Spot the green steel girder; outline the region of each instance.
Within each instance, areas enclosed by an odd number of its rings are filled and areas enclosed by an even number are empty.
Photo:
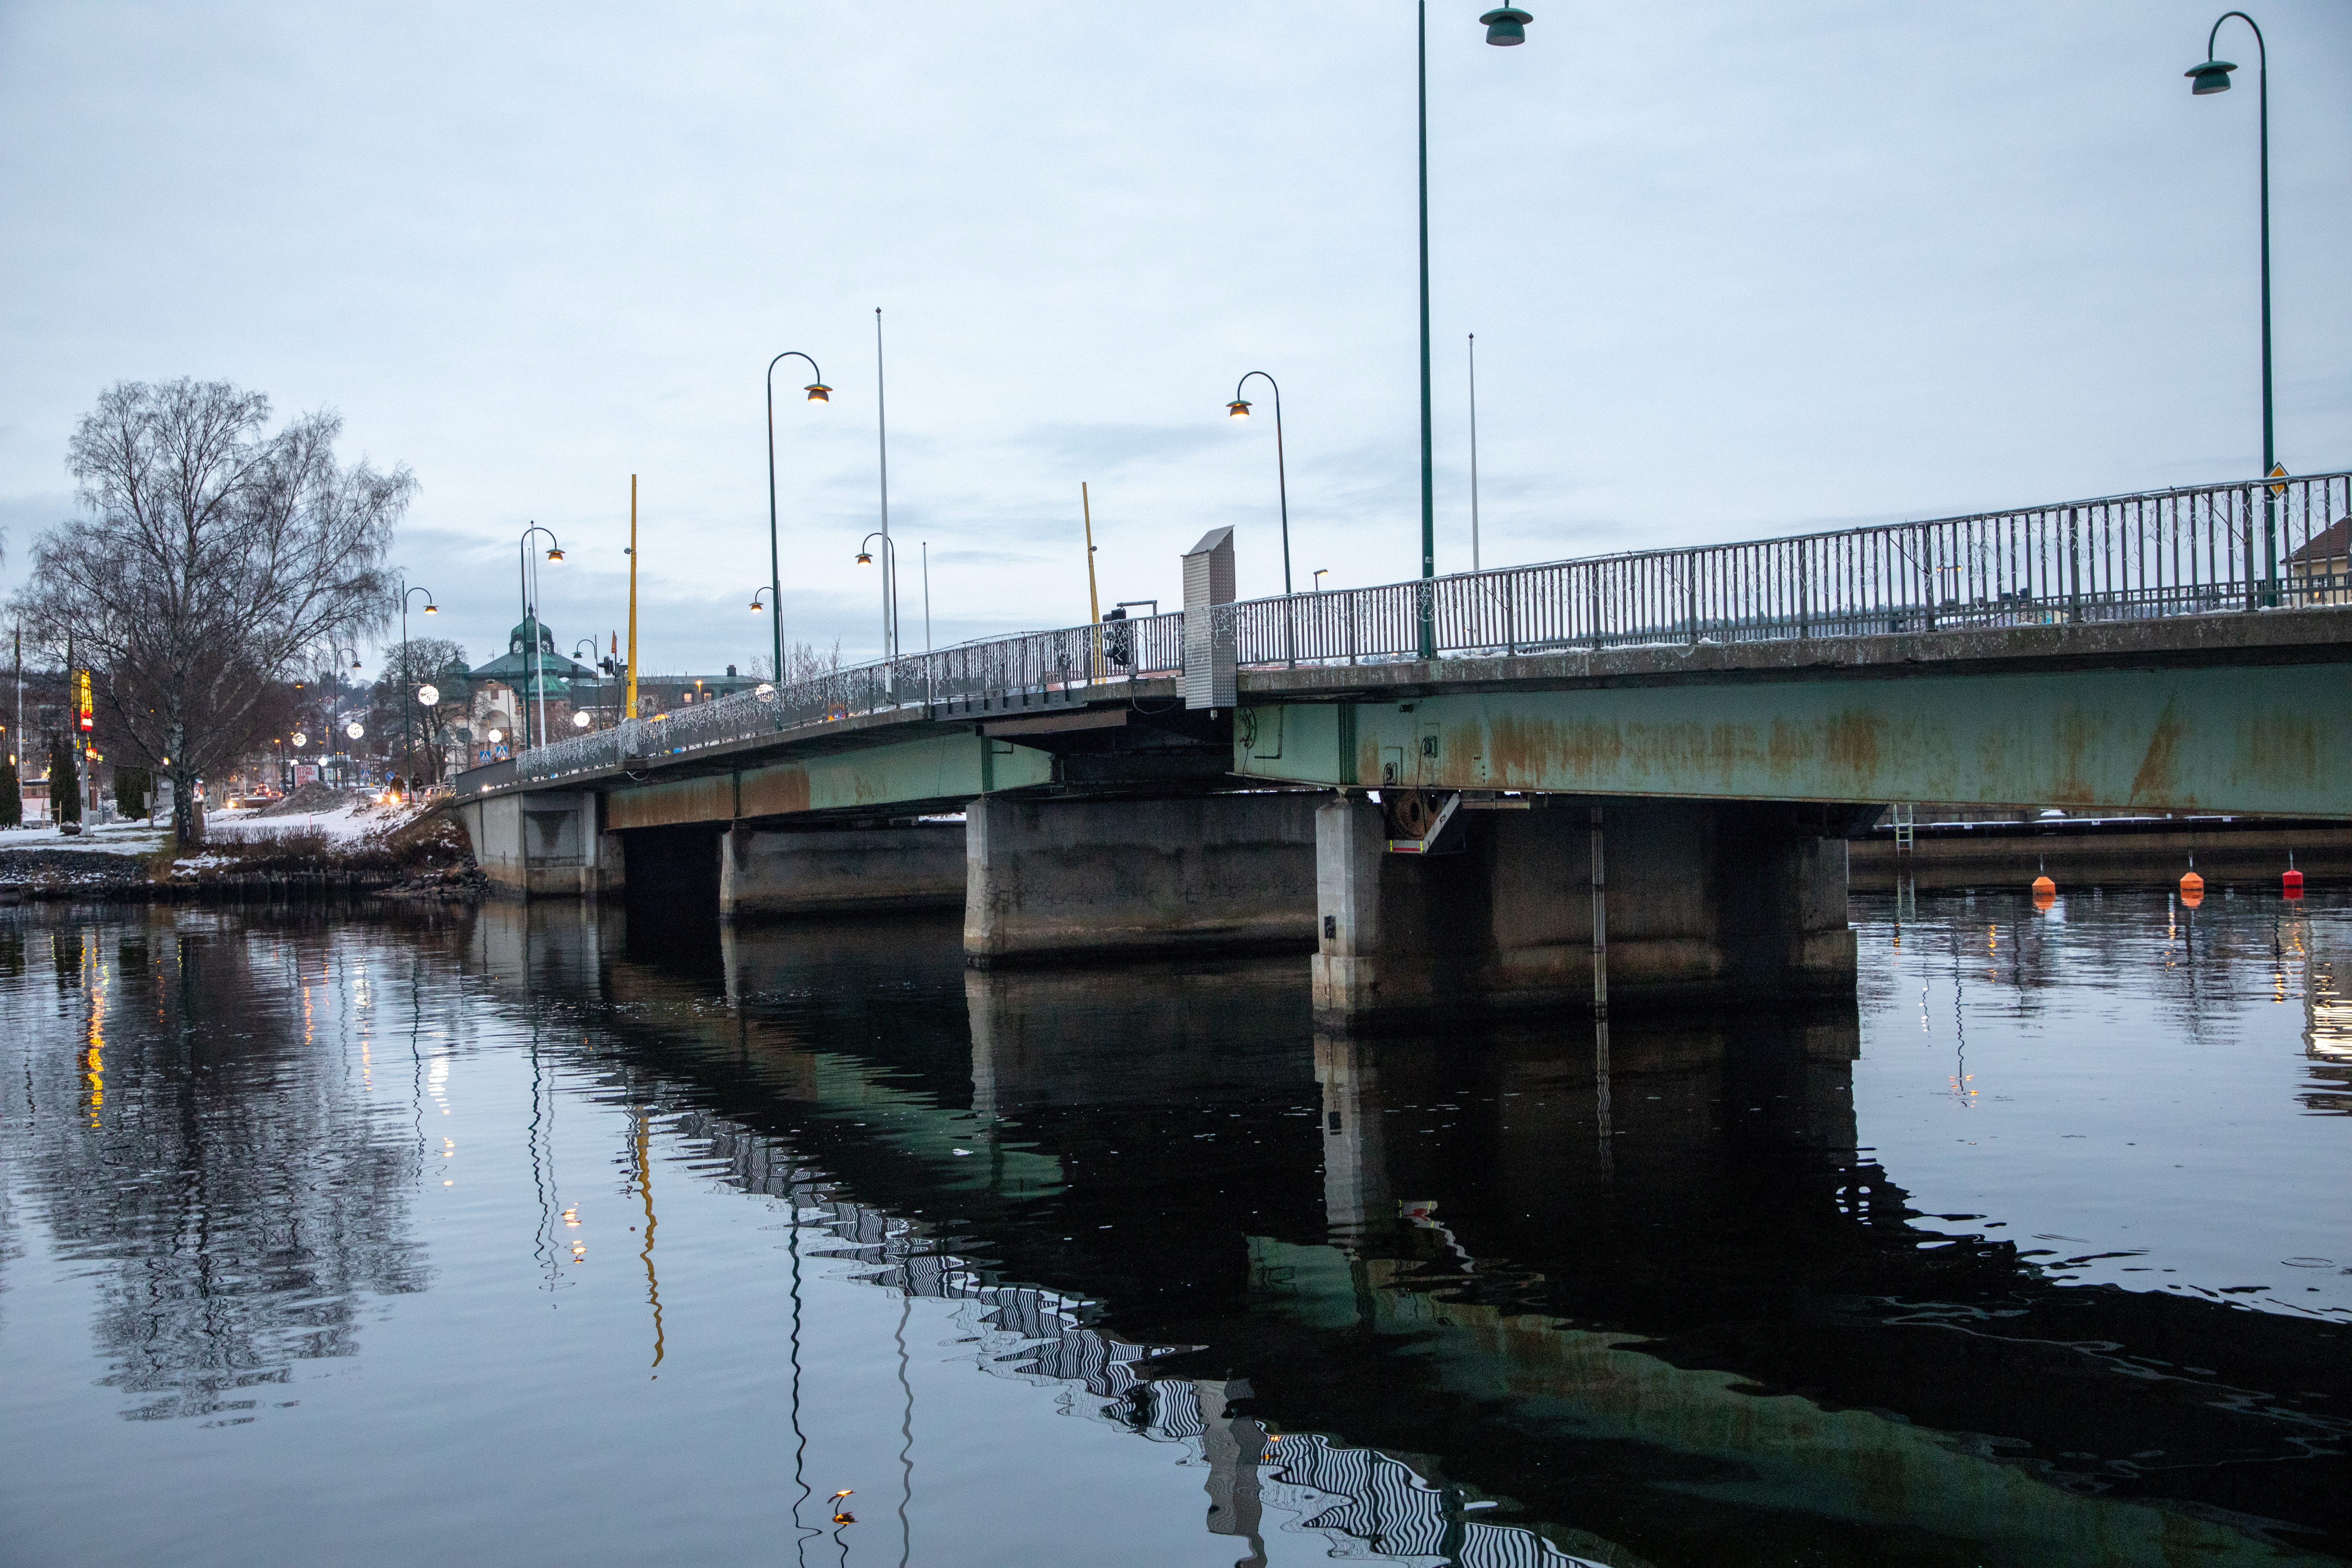
[[[1053,757],[1045,752],[978,735],[956,733],[835,752],[720,773],[614,789],[609,793],[605,826],[617,829],[824,812],[852,812],[962,802],[985,794],[1041,786],[1053,782]]]
[[[2290,665],[1807,679],[1468,693],[1381,702],[1256,703],[1237,713],[1234,772],[1263,779],[1323,784],[1818,801],[1897,801],[2352,816],[2352,665]]]

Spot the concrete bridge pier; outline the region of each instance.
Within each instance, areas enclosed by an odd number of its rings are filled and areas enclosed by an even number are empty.
[[[719,841],[719,912],[722,920],[845,913],[872,913],[956,907],[965,900],[966,853],[964,826],[950,821],[814,830],[782,830],[736,824]]]
[[[1317,813],[1318,949],[1312,962],[1314,1010],[1319,1025],[1344,1029],[1481,1012],[1544,1009],[1590,1010],[1592,1005],[1591,808],[1603,811],[1609,994],[1612,1005],[1733,1005],[1853,995],[1857,950],[1846,917],[1846,826],[1859,817],[1853,807],[1627,797],[1530,796],[1527,809],[1460,811],[1432,855],[1392,854],[1381,807],[1359,795],[1328,798]]]
[[[967,811],[964,952],[973,967],[1052,962],[1092,954],[1306,949],[1314,938],[1317,792],[1258,791],[1169,799],[1010,800],[988,795],[972,801]]]
[[[519,898],[558,896],[595,898],[618,896],[626,885],[626,858],[620,835],[602,829],[599,795],[592,790],[483,797],[457,807],[478,866],[499,896]]]

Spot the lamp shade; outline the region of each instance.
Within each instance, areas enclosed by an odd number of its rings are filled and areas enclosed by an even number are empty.
[[[808,385],[805,389],[807,401],[817,403],[828,403],[831,388],[821,383],[815,383]]]
[[[2231,87],[2230,73],[2237,68],[2234,63],[2215,59],[2210,59],[2183,73],[2192,80],[2192,94],[2206,95],[2228,90]]]
[[[562,562],[564,558],[564,553],[560,547],[551,546],[546,552],[546,559],[551,562]]]
[[[1251,404],[1245,400],[1236,399],[1228,405],[1229,417],[1235,419],[1245,419],[1250,417]]]
[[[1530,13],[1513,7],[1502,7],[1482,15],[1478,20],[1487,27],[1486,41],[1491,45],[1504,47],[1518,46],[1526,41],[1525,25],[1533,18]]]
[[[862,565],[872,565],[873,558],[869,552],[860,551],[856,557],[856,563]]]

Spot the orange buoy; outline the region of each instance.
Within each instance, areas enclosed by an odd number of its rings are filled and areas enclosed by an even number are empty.
[[[2201,897],[2204,888],[2204,879],[2192,869],[2185,873],[2179,882],[2179,889],[2183,898],[2193,898]]]
[[[2032,891],[2037,896],[2054,895],[2055,888],[2054,881],[2046,875],[2037,875],[2032,885]]]

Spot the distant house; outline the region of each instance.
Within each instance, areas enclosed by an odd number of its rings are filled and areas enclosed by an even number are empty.
[[[2292,604],[2302,605],[2352,604],[2352,514],[2336,521],[2289,556],[2288,563]]]

